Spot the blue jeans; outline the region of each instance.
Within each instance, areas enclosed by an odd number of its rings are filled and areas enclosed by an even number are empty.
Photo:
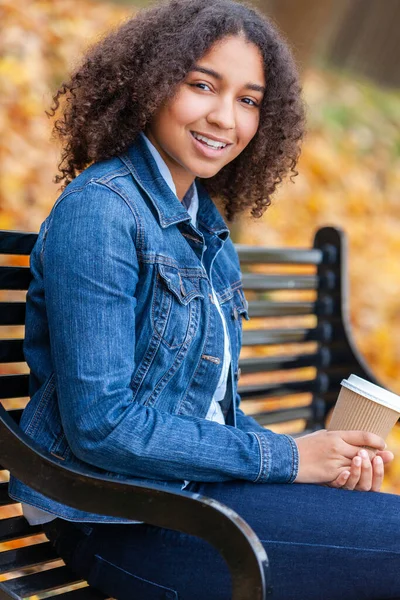
[[[310,484],[261,484],[234,481],[221,483],[199,483],[190,485],[190,490],[216,499],[231,507],[245,519],[258,535],[269,557],[273,598],[285,600],[337,600],[400,598],[400,498],[392,494],[342,490]],[[198,600],[230,600],[231,586],[228,568],[216,550],[198,538],[148,525],[85,523],[75,524],[59,519],[43,527],[68,565],[93,586],[119,600],[153,600],[157,599]]]

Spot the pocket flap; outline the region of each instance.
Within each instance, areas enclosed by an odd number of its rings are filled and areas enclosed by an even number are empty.
[[[234,294],[234,308],[237,310],[238,314],[242,314],[246,320],[250,319],[248,312],[248,302],[245,297],[243,290],[243,286],[235,289]]]
[[[195,297],[205,298],[200,289],[200,277],[196,275],[191,276],[186,273],[184,274],[177,268],[160,264],[158,266],[159,273],[168,288],[174,295],[178,299],[180,303],[186,305]]]

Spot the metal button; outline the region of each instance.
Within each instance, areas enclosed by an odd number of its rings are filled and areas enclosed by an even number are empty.
[[[241,376],[241,369],[239,366],[237,374],[237,379],[239,380]]]
[[[234,307],[233,310],[233,315],[236,321],[238,319],[239,315],[238,311],[236,307]]]

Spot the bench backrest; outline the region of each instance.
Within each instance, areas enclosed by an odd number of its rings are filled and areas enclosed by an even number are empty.
[[[337,399],[341,380],[354,373],[373,382],[378,383],[356,348],[351,336],[348,306],[347,244],[345,234],[340,228],[326,227],[316,231],[312,248],[264,248],[236,245],[240,260],[244,286],[249,304],[249,316],[254,319],[244,323],[243,344],[240,365],[242,375],[263,377],[263,382],[241,382],[239,392],[245,405],[251,406],[251,411],[260,423],[287,433],[310,431],[325,427],[325,418]]]
[[[351,335],[348,311],[348,282],[346,236],[339,228],[326,227],[317,231],[312,248],[265,248],[236,244],[243,275],[243,284],[249,304],[250,321],[243,320],[243,344],[240,365],[240,374],[243,378],[239,384],[239,392],[245,404],[262,424],[269,425],[303,419],[307,430],[322,426],[325,418],[337,397],[341,380],[352,372],[375,382],[375,377],[357,351]],[[0,271],[0,326],[23,326],[25,321],[25,300],[8,300],[6,295],[18,290],[27,291],[31,277],[29,266],[12,266],[2,264]],[[28,373],[7,372],[4,363],[24,363],[23,338],[0,338],[0,399],[28,398]],[[6,256],[29,256],[38,234],[12,231],[0,231],[0,258],[5,262]],[[12,410],[12,417],[18,422],[21,410]],[[261,376],[265,381],[254,383],[249,382]],[[311,401],[303,397],[311,394]]]

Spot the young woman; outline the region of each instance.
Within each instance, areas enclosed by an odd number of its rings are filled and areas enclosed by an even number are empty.
[[[394,459],[379,436],[358,431],[321,431],[295,439],[263,428],[241,411],[237,382],[243,318],[249,319],[239,263],[228,228],[213,200],[219,198],[228,223],[249,208],[256,219],[265,212],[276,186],[289,173],[294,176],[305,121],[296,68],[286,44],[268,20],[250,6],[227,0],[172,0],[138,13],[94,46],[74,74],[54,96],[53,116],[63,98],[62,116],[54,125],[64,145],[57,182],[63,181],[62,192],[41,228],[31,259],[32,280],[27,298],[25,355],[31,370],[31,396],[20,425],[36,442],[68,465],[83,465],[87,471],[138,482],[153,482],[174,489],[187,489],[217,499],[236,510],[258,534],[269,556],[275,598],[361,599],[400,596],[399,500],[395,495],[356,491],[380,491],[384,464]],[[23,503],[24,514],[30,523],[45,523],[45,531],[65,561],[92,584],[117,599],[229,599],[231,586],[227,567],[212,548],[195,538],[142,523],[85,513],[48,499],[12,477],[9,494]],[[362,458],[363,444],[377,449]]]

